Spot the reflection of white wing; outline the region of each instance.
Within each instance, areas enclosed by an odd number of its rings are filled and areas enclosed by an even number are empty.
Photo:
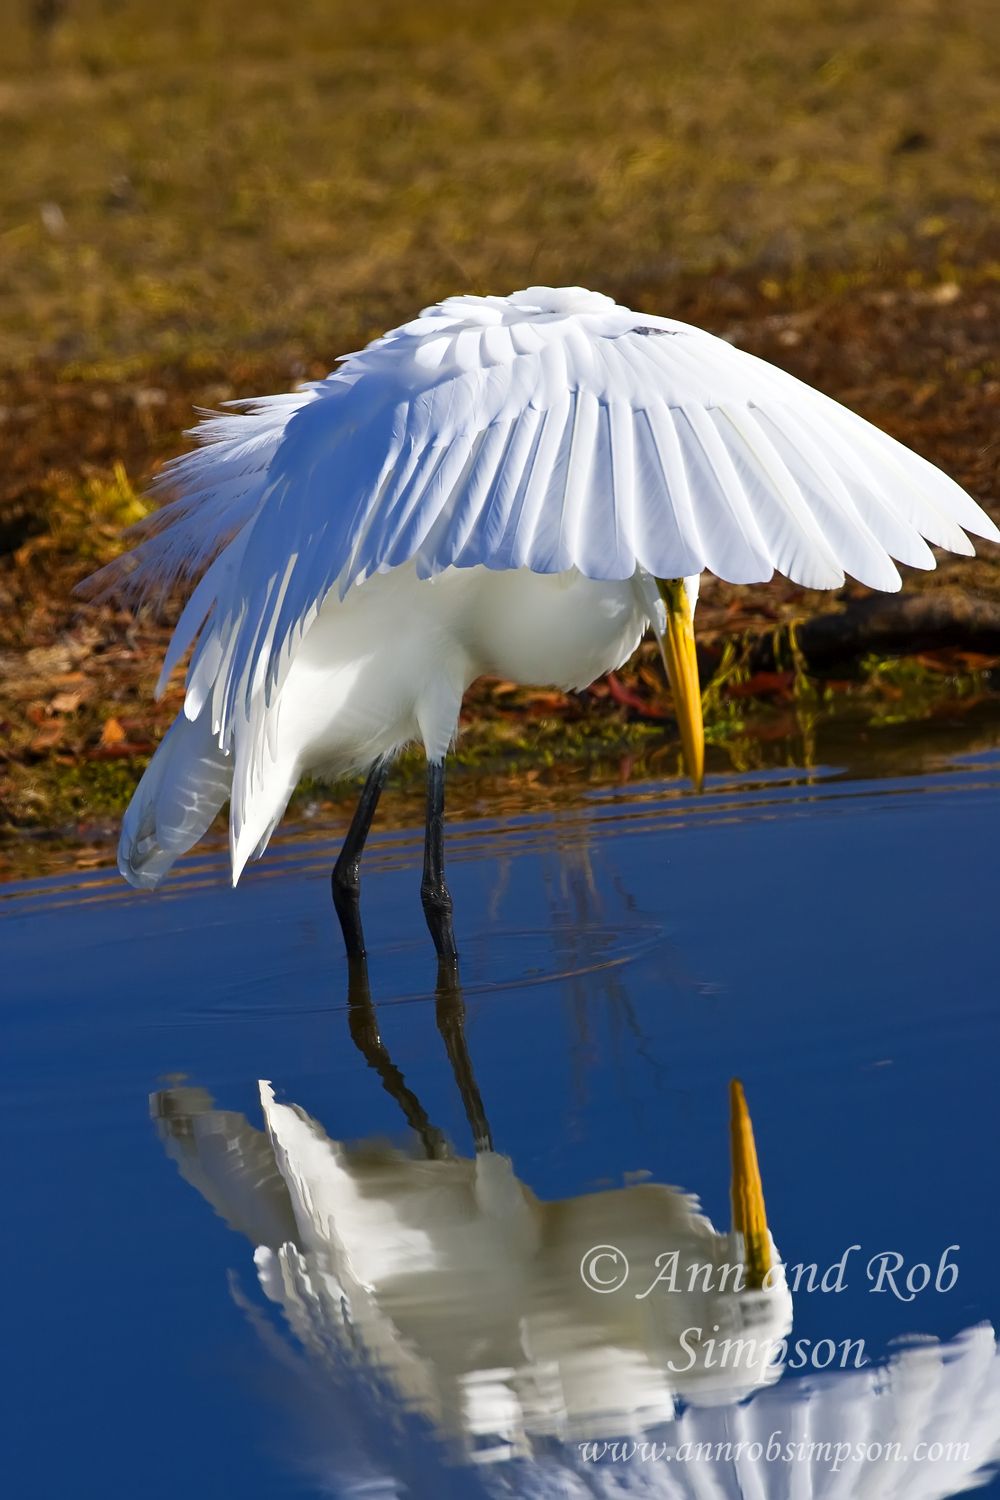
[[[522,1452],[536,1439],[626,1430],[636,1433],[673,1415],[677,1396],[700,1403],[735,1399],[778,1377],[772,1350],[790,1328],[790,1301],[782,1276],[769,1291],[734,1293],[724,1270],[738,1261],[731,1236],[718,1234],[686,1194],[653,1182],[544,1204],[515,1177],[509,1158],[487,1151],[470,1160],[420,1161],[395,1152],[347,1151],[300,1110],[276,1103],[268,1085],[262,1085],[262,1103],[276,1158],[295,1210],[299,1249],[257,1258],[269,1295],[278,1283],[299,1302],[346,1305],[353,1335],[407,1403],[417,1407],[451,1436],[505,1443]],[[593,1246],[613,1240],[644,1280],[609,1297],[583,1284],[581,1262]],[[636,1297],[655,1277],[654,1261],[666,1246],[678,1252],[679,1291]],[[706,1361],[706,1340],[690,1331],[743,1340],[739,1354],[721,1368]],[[698,1287],[689,1291],[689,1268],[698,1267]]]
[[[778,1377],[772,1350],[790,1328],[790,1300],[782,1278],[768,1292],[733,1291],[738,1255],[732,1236],[717,1234],[688,1195],[652,1182],[544,1204],[515,1176],[509,1159],[489,1151],[470,1159],[422,1160],[383,1146],[344,1147],[298,1108],[277,1103],[267,1084],[260,1087],[272,1161],[285,1187],[286,1243],[255,1238],[258,1275],[265,1293],[281,1310],[320,1378],[339,1388],[345,1361],[367,1371],[367,1379],[468,1451],[529,1454],[536,1444],[623,1430],[640,1436],[650,1425],[673,1418],[678,1398],[709,1403],[740,1397]],[[185,1174],[232,1224],[253,1222],[242,1198],[251,1175],[235,1167],[252,1142],[256,1162],[261,1138],[241,1116],[192,1112],[192,1090],[177,1090],[158,1109],[174,1121],[168,1145]],[[666,1245],[677,1250],[681,1293],[600,1295],[582,1282],[581,1262],[591,1247],[613,1237],[647,1284],[655,1277],[654,1261]],[[706,1339],[719,1332],[742,1341],[739,1354],[721,1368],[706,1359]],[[274,1172],[257,1171],[269,1197]],[[191,1143],[187,1155],[177,1153],[176,1135]],[[690,1269],[697,1268],[698,1287],[688,1289]],[[204,1144],[206,1162],[192,1161]]]
[[[767,579],[775,569],[807,586],[838,587],[846,572],[882,590],[900,586],[892,558],[921,567],[934,566],[925,539],[957,552],[973,551],[962,529],[1000,541],[996,527],[968,495],[938,470],[853,414],[773,367],[683,322],[638,314],[580,288],[532,288],[508,298],[454,297],[349,357],[324,382],[204,425],[205,446],[165,473],[185,493],[117,574],[138,591],[196,570],[228,543],[191,598],[171,648],[174,663],[201,630],[200,663],[220,683],[221,723],[232,723],[241,698],[271,693],[328,593],[413,560],[424,578],[452,566],[561,572],[574,568],[593,579],[628,579],[640,567],[664,579],[710,571],[735,583]]]
[[[1000,1457],[1000,1360],[993,1329],[979,1324],[949,1342],[922,1341],[901,1351],[883,1368],[835,1373],[815,1382],[787,1380],[738,1407],[687,1411],[679,1420],[646,1434],[650,1447],[644,1460],[641,1449],[628,1461],[581,1464],[579,1451],[543,1456],[518,1493],[540,1499],[571,1494],[662,1496],[666,1500],[743,1500],[943,1500],[987,1483]],[[661,1443],[673,1456],[652,1456]]]
[[[543,1441],[477,1450],[508,1462],[477,1465],[459,1493],[533,1500],[638,1497],[650,1500],[943,1500],[987,1484],[1000,1459],[1000,1360],[992,1328],[978,1325],[949,1342],[907,1349],[884,1368],[836,1373],[817,1385],[789,1379],[737,1406],[687,1409],[677,1420],[655,1426],[638,1437],[596,1443],[597,1462],[585,1458],[581,1441]],[[331,1362],[328,1342],[325,1361],[312,1361],[308,1377],[313,1423],[305,1440],[314,1481],[344,1499],[379,1494],[438,1495],[433,1454],[416,1431],[392,1440],[392,1406],[371,1381],[362,1412],[340,1412],[334,1393],[348,1371],[343,1351]],[[348,1439],[357,1435],[361,1419],[369,1433],[369,1458],[385,1489],[354,1481],[345,1469],[340,1416]],[[314,1317],[318,1306],[308,1278],[300,1288]],[[412,1475],[413,1452],[420,1453],[421,1482]],[[292,1320],[297,1337],[302,1333],[299,1319]]]
[[[267,1134],[253,1128],[242,1114],[215,1109],[210,1095],[203,1088],[177,1087],[151,1095],[150,1111],[167,1154],[175,1162],[182,1177],[198,1191],[232,1229],[245,1235],[253,1244],[277,1247],[295,1236],[295,1224],[287,1190],[278,1171]]]
[[[984,1467],[1000,1460],[1000,1361],[992,1328],[981,1324],[947,1343],[920,1340],[896,1355],[885,1368],[844,1372],[824,1378],[805,1396],[799,1382],[786,1382],[731,1415],[733,1429],[765,1446],[772,1431],[782,1432],[786,1442],[802,1443],[813,1456],[800,1462],[778,1462],[767,1468],[767,1500],[827,1497],[831,1500],[938,1500],[986,1482]],[[691,1434],[704,1429],[702,1414],[688,1413]],[[851,1450],[834,1473],[834,1454],[845,1453],[847,1444]]]
[[[780,1339],[790,1327],[790,1301],[783,1283],[770,1294],[670,1294],[641,1300],[591,1294],[579,1280],[581,1253],[602,1241],[625,1247],[636,1265],[648,1265],[666,1245],[682,1248],[681,1264],[732,1261],[731,1237],[716,1234],[687,1195],[651,1183],[544,1204],[516,1179],[509,1160],[489,1152],[471,1160],[422,1161],[383,1147],[345,1148],[299,1109],[277,1103],[268,1085],[261,1086],[269,1137],[253,1130],[242,1116],[212,1111],[198,1090],[173,1090],[157,1112],[165,1142],[189,1181],[253,1241],[260,1285],[282,1314],[304,1359],[288,1359],[283,1380],[295,1369],[303,1465],[331,1494],[436,1497],[444,1492],[432,1430],[478,1462],[457,1492],[540,1500],[637,1495],[674,1500],[941,1500],[981,1484],[1000,1457],[1000,1365],[992,1328],[976,1326],[949,1343],[915,1340],[884,1366],[769,1384],[778,1372],[753,1361],[722,1372],[679,1360],[678,1336],[685,1327],[719,1325],[717,1333]],[[595,1439],[601,1461],[588,1461],[580,1444]],[[264,1214],[246,1201],[260,1191]]]

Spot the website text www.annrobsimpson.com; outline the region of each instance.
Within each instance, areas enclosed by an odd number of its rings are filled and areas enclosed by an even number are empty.
[[[675,1444],[648,1440],[584,1441],[579,1444],[581,1459],[589,1463],[634,1463],[657,1462],[694,1463],[784,1462],[819,1465],[835,1474],[850,1464],[905,1463],[962,1463],[970,1460],[969,1442],[919,1441],[910,1446],[894,1441],[828,1441],[787,1439],[780,1429],[771,1432],[766,1440],[746,1440],[688,1441]]]

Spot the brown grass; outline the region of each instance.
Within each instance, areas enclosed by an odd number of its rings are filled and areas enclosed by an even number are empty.
[[[124,370],[148,358],[220,359],[238,347],[329,359],[443,293],[461,289],[505,291],[532,282],[588,284],[669,312],[678,275],[751,267],[778,287],[817,264],[851,275],[900,258],[947,267],[982,255],[1000,195],[1000,10],[992,0],[655,0],[421,0],[302,0],[279,6],[271,0],[70,0],[51,33],[28,26],[29,0],[0,0],[0,367],[52,356],[85,368],[99,359]]]

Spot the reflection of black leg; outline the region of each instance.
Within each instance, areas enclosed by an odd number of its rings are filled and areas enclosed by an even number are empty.
[[[424,866],[421,888],[421,897],[427,922],[439,957],[443,959],[453,959],[457,957],[452,921],[452,899],[445,880],[443,823],[445,772],[443,762],[428,764]]]
[[[465,1005],[461,990],[457,961],[443,958],[439,964],[436,992],[436,1017],[438,1028],[443,1039],[474,1139],[476,1151],[493,1151],[492,1136],[474,1074],[465,1033]]]
[[[339,918],[349,959],[363,958],[365,951],[364,940],[360,914],[360,862],[362,853],[388,772],[388,764],[379,760],[370,770],[342,848],[333,869],[331,880],[333,901]]]
[[[416,1096],[408,1087],[400,1070],[393,1062],[379,1033],[376,1013],[371,999],[367,965],[363,957],[349,962],[348,1004],[349,1026],[353,1041],[370,1066],[378,1075],[386,1091],[399,1105],[409,1125],[419,1136],[427,1159],[445,1159],[450,1155],[443,1133],[433,1125]]]

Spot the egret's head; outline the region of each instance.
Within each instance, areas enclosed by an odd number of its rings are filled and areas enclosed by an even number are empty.
[[[697,575],[685,579],[655,580],[666,612],[657,633],[674,701],[686,770],[696,790],[702,790],[704,770],[704,731],[693,619],[700,579]]]
[[[662,1349],[675,1393],[694,1405],[713,1405],[740,1399],[779,1378],[784,1342],[791,1328],[791,1301],[782,1267],[768,1229],[760,1173],[749,1115],[741,1085],[735,1079],[730,1086],[732,1227],[728,1235],[712,1231],[698,1242],[692,1239],[682,1260],[673,1296],[662,1298],[658,1311],[663,1337]]]

